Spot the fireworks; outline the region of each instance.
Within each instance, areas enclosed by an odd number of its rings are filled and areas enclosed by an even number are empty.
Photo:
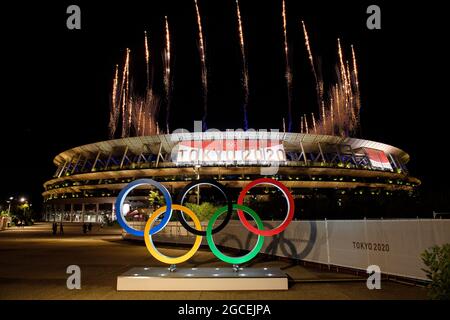
[[[240,45],[242,60],[242,80],[244,92],[243,114],[244,116],[244,129],[247,130],[248,128],[248,123],[247,110],[249,94],[249,88],[248,81],[249,81],[247,61],[246,60],[245,47],[244,36],[243,32],[241,16],[239,4],[239,0],[236,0],[236,11],[238,22],[238,29]]]
[[[128,103],[129,87],[129,59],[130,51],[127,47],[126,51],[126,55],[125,62],[123,70],[122,79],[122,83],[120,95],[122,103],[122,137],[125,137],[129,131],[127,126],[128,122],[127,121],[127,107]]]
[[[283,0],[282,3],[282,15],[283,25],[284,45],[285,57],[286,69],[285,73],[287,89],[288,99],[288,131],[290,132],[291,131],[292,121],[291,117],[292,93],[292,76],[290,64],[289,59],[289,51],[287,37],[287,30],[286,11],[285,0]]]
[[[312,52],[310,45],[309,38],[304,21],[300,21],[302,22],[302,26],[305,39],[305,43],[308,54],[308,56],[315,81],[316,87],[317,101],[319,109],[319,115],[320,113],[320,108],[322,107],[323,103],[323,82],[321,78],[316,71],[316,69]]]
[[[153,77],[149,41],[148,33],[144,30],[144,50],[146,73],[146,85],[145,94],[141,95],[134,88],[130,70],[131,51],[127,47],[122,66],[115,65],[112,86],[109,126],[110,138],[115,138],[116,132],[120,132],[121,137],[157,134],[163,131],[170,133],[169,123],[171,108],[172,82],[172,62],[171,39],[168,17],[165,15],[162,30],[164,35],[162,64],[163,62],[161,96],[165,98],[161,100],[153,91]],[[337,60],[335,68],[335,79],[325,88],[320,66],[314,55],[305,22],[301,20],[301,29],[303,33],[308,59],[314,79],[318,111],[307,114],[303,113],[300,118],[300,133],[307,133],[347,136],[355,134],[359,127],[361,103],[360,98],[360,88],[355,50],[351,45],[349,59],[347,59],[345,47],[341,45],[341,40],[337,38]],[[248,129],[247,112],[249,93],[249,73],[247,63],[246,46],[239,0],[236,0],[237,31],[242,62],[241,69],[242,89],[244,93],[243,109],[244,129]],[[283,132],[291,132],[292,84],[292,75],[287,34],[287,21],[285,0],[282,0],[282,16],[286,83],[288,100],[288,111],[287,120],[283,116],[282,123]],[[205,130],[208,108],[208,78],[206,60],[206,47],[201,16],[197,0],[194,0],[198,33],[198,45],[201,68],[204,113],[203,122]],[[161,130],[158,123],[159,110],[161,101],[165,102],[166,106],[165,121]]]
[[[202,119],[203,124],[206,126],[208,97],[208,79],[206,61],[205,45],[202,26],[201,17],[198,5],[197,0],[194,0],[197,20],[198,34],[198,44],[199,52],[201,63],[201,75],[203,94],[203,103],[204,113]]]
[[[166,41],[165,54],[165,64],[164,81],[166,97],[166,132],[169,133],[169,121],[170,117],[171,97],[171,47],[169,27],[167,16],[165,16],[165,32],[166,38],[165,36]]]
[[[313,124],[314,133],[317,133],[317,131],[315,117],[314,113],[311,113],[312,120]]]
[[[147,33],[148,32],[144,31],[144,42],[145,52],[146,70],[147,88],[148,91],[150,87],[150,69],[149,64],[150,56],[150,52],[148,44],[148,40]]]
[[[118,93],[118,66],[116,63],[115,69],[112,92],[111,97],[111,104],[110,115],[109,126],[110,138],[113,138],[115,131],[116,131],[117,123],[119,117],[120,111],[119,107],[117,103]]]
[[[149,80],[146,92],[145,97],[140,97],[137,93],[133,92],[130,79],[130,51],[127,47],[125,56],[121,79],[119,81],[119,67],[117,64],[115,69],[111,99],[111,106],[109,126],[109,132],[110,138],[114,138],[117,128],[117,124],[120,116],[122,120],[121,127],[121,137],[125,137],[130,136],[133,127],[135,135],[140,135],[155,134],[155,126],[156,119],[155,115],[159,104],[159,99],[153,93]],[[147,37],[145,37],[146,65],[149,75],[149,59]]]
[[[305,23],[302,20],[302,27],[308,56],[316,83],[316,90],[321,118],[317,125],[313,113],[312,115],[314,132],[318,134],[323,134],[347,136],[355,132],[359,127],[360,97],[357,65],[356,58],[353,46],[351,46],[352,62],[351,67],[348,61],[344,62],[345,58],[340,39],[337,39],[337,52],[338,62],[336,68],[336,83],[330,86],[326,99],[324,94],[322,77],[319,71],[317,73]],[[303,131],[308,132],[308,127]]]

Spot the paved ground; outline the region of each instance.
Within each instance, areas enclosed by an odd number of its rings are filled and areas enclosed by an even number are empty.
[[[324,271],[314,268],[307,268],[284,261],[276,260],[269,261],[264,256],[253,260],[252,266],[279,266],[294,279],[309,281],[314,280],[322,280],[327,282],[307,282],[293,283],[288,291],[260,292],[117,292],[115,288],[117,276],[135,266],[164,266],[149,255],[143,243],[132,242],[121,240],[120,229],[114,228],[93,229],[92,234],[82,234],[80,225],[65,226],[65,234],[53,236],[51,232],[51,224],[40,224],[30,227],[9,229],[0,232],[0,299],[174,299],[336,299],[426,299],[425,288],[388,281],[382,281],[382,290],[368,290],[364,281],[335,282],[339,279],[359,279],[351,275]],[[184,265],[190,267],[222,267],[227,265],[216,259],[206,247]],[[82,273],[81,290],[68,290],[66,286],[66,267],[73,264],[79,265]],[[169,248],[160,248],[162,253],[169,255],[181,255],[186,249]]]

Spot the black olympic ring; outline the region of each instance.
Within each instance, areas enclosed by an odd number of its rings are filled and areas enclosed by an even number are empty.
[[[210,178],[201,178],[201,179],[193,181],[187,185],[182,189],[178,195],[177,199],[177,203],[183,205],[184,198],[190,190],[199,185],[209,185],[219,189],[226,199],[228,208],[227,213],[224,219],[221,224],[212,230],[212,235],[222,230],[227,225],[230,220],[232,216],[233,209],[233,205],[230,197],[226,188],[221,184],[215,180]],[[185,219],[184,215],[180,211],[176,211],[178,219],[185,229],[193,234],[202,236],[206,236],[206,231],[203,231],[195,229],[190,226]]]

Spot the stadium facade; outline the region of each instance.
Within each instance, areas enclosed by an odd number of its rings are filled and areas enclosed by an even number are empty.
[[[367,140],[324,135],[260,131],[244,132],[220,132],[180,133],[133,137],[104,141],[76,147],[58,154],[53,161],[56,167],[55,175],[44,184],[44,206],[45,218],[50,221],[95,222],[114,219],[115,208],[114,203],[119,192],[127,183],[139,178],[150,178],[160,182],[167,187],[175,199],[177,192],[189,183],[200,178],[213,178],[231,190],[235,200],[240,190],[249,182],[264,175],[282,181],[291,191],[296,202],[295,217],[299,219],[386,217],[394,215],[400,216],[402,208],[406,213],[420,181],[409,175],[406,166],[410,158],[406,152],[391,145]],[[130,203],[147,199],[149,191],[137,190],[127,198]],[[267,200],[270,195],[264,188],[254,188],[255,195]]]

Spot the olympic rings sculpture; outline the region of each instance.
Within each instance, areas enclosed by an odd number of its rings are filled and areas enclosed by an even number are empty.
[[[116,214],[118,222],[127,233],[144,238],[146,246],[151,255],[161,262],[174,265],[187,261],[195,254],[200,247],[203,236],[206,236],[208,245],[215,256],[225,262],[232,264],[242,264],[254,258],[262,248],[265,236],[272,236],[283,232],[294,218],[294,199],[285,185],[278,181],[270,178],[260,178],[249,183],[240,193],[236,204],[233,204],[226,188],[214,179],[199,179],[188,184],[179,194],[177,198],[178,204],[173,204],[169,191],[160,183],[151,179],[138,179],[128,184],[119,194],[116,200]],[[265,230],[261,219],[256,212],[243,204],[245,196],[250,189],[260,184],[269,184],[279,189],[286,198],[288,212],[283,222],[275,228],[270,230]],[[156,210],[149,218],[146,223],[143,231],[136,229],[129,225],[124,216],[123,205],[128,194],[134,189],[145,185],[149,185],[157,188],[164,195],[165,205]],[[233,210],[237,210],[239,219],[246,229],[258,236],[255,246],[246,255],[238,257],[231,257],[224,254],[218,249],[213,239],[213,235],[223,229],[230,221]],[[172,215],[172,210],[177,210],[178,219],[185,229],[196,236],[193,247],[184,255],[177,257],[168,257],[159,252],[152,240],[152,236],[162,230],[168,223]],[[227,205],[216,210],[209,221],[205,230],[203,232],[200,221],[195,213],[190,209],[182,205],[187,194],[195,187],[201,185],[209,185],[219,190],[225,198]],[[214,228],[215,221],[226,212],[225,217],[218,227]],[[256,228],[245,217],[244,212],[251,216],[256,223]],[[195,228],[191,227],[186,220],[184,214],[188,215],[192,219]],[[161,214],[163,217],[158,225],[152,226]]]

